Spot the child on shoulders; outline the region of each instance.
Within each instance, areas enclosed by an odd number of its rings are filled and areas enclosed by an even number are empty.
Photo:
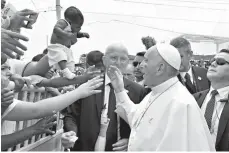
[[[54,28],[53,33],[51,39],[51,45],[48,46],[48,55],[49,61],[48,59],[49,65],[50,67],[54,66],[55,68],[60,69],[64,77],[69,79],[73,79],[75,76],[74,72],[73,74],[74,68],[74,64],[75,64],[72,50],[70,49],[71,45],[75,44],[77,42],[77,38],[81,38],[84,37],[89,38],[89,34],[80,32],[81,28],[82,24],[83,26],[84,19],[83,15],[80,10],[73,6],[67,8],[64,14],[65,19],[62,19],[58,20]]]

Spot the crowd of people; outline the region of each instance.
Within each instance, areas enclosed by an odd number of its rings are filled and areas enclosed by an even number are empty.
[[[2,16],[1,41],[1,117],[2,124],[1,145],[2,152],[36,135],[45,133],[54,134],[52,130],[56,123],[56,112],[60,111],[64,116],[64,132],[61,137],[61,142],[64,148],[73,151],[229,151],[229,49],[222,49],[210,62],[209,69],[191,65],[193,51],[190,42],[184,38],[178,37],[171,40],[169,44],[165,43],[158,43],[151,37],[146,37],[141,40],[146,46],[145,50],[136,54],[134,60],[130,63],[128,49],[121,43],[108,44],[105,51],[93,50],[86,55],[86,70],[80,74],[74,73],[75,64],[71,46],[76,44],[79,38],[90,38],[89,34],[81,31],[84,21],[83,13],[75,6],[69,6],[64,13],[64,19],[59,19],[54,27],[49,46],[40,54],[33,57],[32,61],[26,62],[16,59],[16,56],[22,56],[27,49],[20,41],[30,41],[20,33],[22,27],[32,30],[32,26],[36,21],[30,16],[38,16],[37,12],[27,9],[16,12],[12,17]],[[26,85],[28,89],[32,86],[39,87],[45,87],[48,91],[53,93],[53,97],[30,103],[14,98],[15,93],[22,91]],[[40,119],[36,124],[12,133],[3,133],[4,123],[8,121],[22,121],[31,119]],[[5,0],[1,0],[1,9],[5,7]]]
[[[209,60],[191,60],[190,63],[194,66],[202,67],[206,69],[208,69],[211,64]]]

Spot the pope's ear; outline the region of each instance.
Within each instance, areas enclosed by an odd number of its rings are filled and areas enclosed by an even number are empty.
[[[160,73],[164,72],[165,68],[165,64],[164,63],[160,63],[158,67],[157,71]]]

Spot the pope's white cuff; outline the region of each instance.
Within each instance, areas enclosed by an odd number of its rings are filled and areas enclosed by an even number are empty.
[[[120,103],[124,103],[126,100],[126,102],[129,101],[129,96],[128,96],[126,91],[124,89],[124,91],[117,93],[115,93],[116,97],[117,104]]]
[[[135,104],[131,101],[126,91],[124,89],[124,91],[117,93],[115,93],[116,97],[116,108],[115,112],[122,118],[127,122],[129,123],[130,127],[133,125],[131,125],[134,114],[136,110]]]

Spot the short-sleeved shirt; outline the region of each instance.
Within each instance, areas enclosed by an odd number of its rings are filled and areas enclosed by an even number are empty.
[[[8,59],[9,63],[9,64],[11,67],[11,72],[14,74],[18,74],[22,76],[23,72],[25,68],[29,62],[27,62],[15,59]]]
[[[9,114],[9,112],[11,112],[17,104],[19,101],[20,100],[14,99],[13,103],[11,104],[10,104],[1,117],[1,120],[4,120],[4,117],[8,115],[6,114]]]
[[[18,104],[19,100],[15,99],[14,100],[14,101],[5,111],[1,117],[1,135],[5,135],[10,134],[15,132],[16,121],[8,121],[3,119],[14,109],[17,104]]]

